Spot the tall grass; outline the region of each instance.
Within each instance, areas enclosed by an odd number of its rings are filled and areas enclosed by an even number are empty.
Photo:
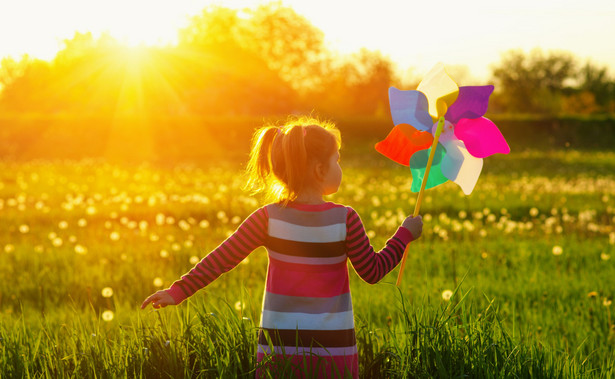
[[[143,297],[170,284],[209,251],[217,246],[259,203],[241,192],[240,166],[224,162],[214,168],[190,166],[166,167],[113,165],[100,161],[60,162],[37,161],[28,163],[0,162],[0,376],[5,377],[247,377],[255,375],[257,333],[267,260],[262,248],[252,254],[249,259],[180,306],[156,311],[138,311]],[[473,195],[465,198],[451,182],[428,191],[422,209],[425,225],[423,238],[412,243],[401,288],[394,287],[397,270],[372,287],[350,272],[362,377],[612,377],[615,373],[615,331],[611,302],[615,294],[615,206],[615,154],[610,151],[585,152],[560,150],[512,152],[510,156],[489,158]],[[367,149],[343,154],[344,183],[332,200],[353,206],[362,217],[375,247],[380,247],[413,207],[414,195],[409,192],[410,180],[407,171],[370,156]]]

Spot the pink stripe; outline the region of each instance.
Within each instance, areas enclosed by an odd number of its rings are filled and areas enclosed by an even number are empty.
[[[272,293],[289,296],[314,297],[328,297],[337,296],[349,292],[349,284],[347,267],[345,263],[340,264],[338,270],[325,271],[321,272],[315,271],[302,271],[290,269],[287,264],[281,265],[276,264],[278,261],[270,260],[267,277],[266,290]]]
[[[347,356],[332,356],[312,357],[300,355],[285,356],[279,355],[273,355],[268,362],[264,353],[257,353],[257,362],[263,362],[263,367],[257,369],[256,374],[256,378],[269,377],[265,374],[270,373],[276,378],[279,374],[285,374],[285,377],[306,378],[305,373],[307,370],[309,378],[336,378],[340,377],[344,378],[350,376],[353,378],[359,378],[358,365],[358,354]],[[276,368],[278,364],[284,368],[287,360],[291,361],[291,367],[298,367],[291,372],[281,372],[276,374]]]
[[[304,211],[311,211],[316,212],[341,207],[343,207],[343,205],[338,204],[330,202],[319,204],[308,204],[292,203],[292,202],[288,204],[288,207]]]
[[[304,272],[313,272],[336,271],[340,271],[346,267],[346,260],[339,262],[326,264],[328,263],[309,264],[292,262],[280,260],[273,257],[271,253],[269,256],[270,265],[272,264],[282,270],[292,270]],[[302,257],[298,257],[301,258],[306,258]]]

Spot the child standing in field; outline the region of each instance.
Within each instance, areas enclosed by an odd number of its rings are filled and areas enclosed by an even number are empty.
[[[358,214],[350,207],[324,201],[322,197],[337,192],[343,176],[339,161],[340,135],[335,126],[309,119],[303,119],[285,127],[263,127],[255,133],[248,168],[248,189],[272,195],[276,201],[258,209],[247,218],[232,235],[168,289],[156,292],[143,302],[142,309],[151,302],[155,308],[178,304],[234,267],[259,246],[266,246],[269,262],[261,318],[257,358],[260,367],[257,371],[257,377],[269,376],[278,377],[285,367],[292,376],[345,377],[358,377],[358,359],[347,263],[348,258],[361,278],[371,284],[376,283],[398,264],[408,243],[422,235],[422,217],[408,217],[379,253],[374,252]]]

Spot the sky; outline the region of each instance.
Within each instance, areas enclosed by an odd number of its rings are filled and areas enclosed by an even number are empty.
[[[400,73],[419,77],[440,61],[448,66],[467,66],[469,77],[481,80],[488,79],[491,67],[500,61],[503,53],[512,49],[520,49],[526,52],[538,47],[544,51],[567,51],[579,58],[581,62],[590,61],[601,66],[608,66],[610,73],[615,75],[615,0],[520,0],[503,2],[490,0],[441,1],[387,0],[370,1],[354,0],[280,0],[282,4],[290,6],[324,32],[327,47],[343,54],[355,52],[364,47],[381,52],[395,62]],[[235,8],[253,7],[265,1],[257,0],[52,0],[0,0],[0,57],[11,56],[17,58],[24,54],[50,60],[62,46],[62,41],[72,37],[76,31],[91,31],[95,36],[105,31],[127,44],[171,44],[175,42],[177,29],[187,25],[189,16],[197,14],[208,5],[215,4]]]

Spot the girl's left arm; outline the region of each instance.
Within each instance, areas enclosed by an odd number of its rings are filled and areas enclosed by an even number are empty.
[[[262,207],[257,210],[253,213],[239,226],[237,230],[215,249],[205,257],[178,281],[175,281],[167,291],[175,301],[175,304],[179,304],[184,300],[212,282],[222,274],[230,270],[236,266],[257,247],[264,245],[267,233],[268,219],[266,208]]]

